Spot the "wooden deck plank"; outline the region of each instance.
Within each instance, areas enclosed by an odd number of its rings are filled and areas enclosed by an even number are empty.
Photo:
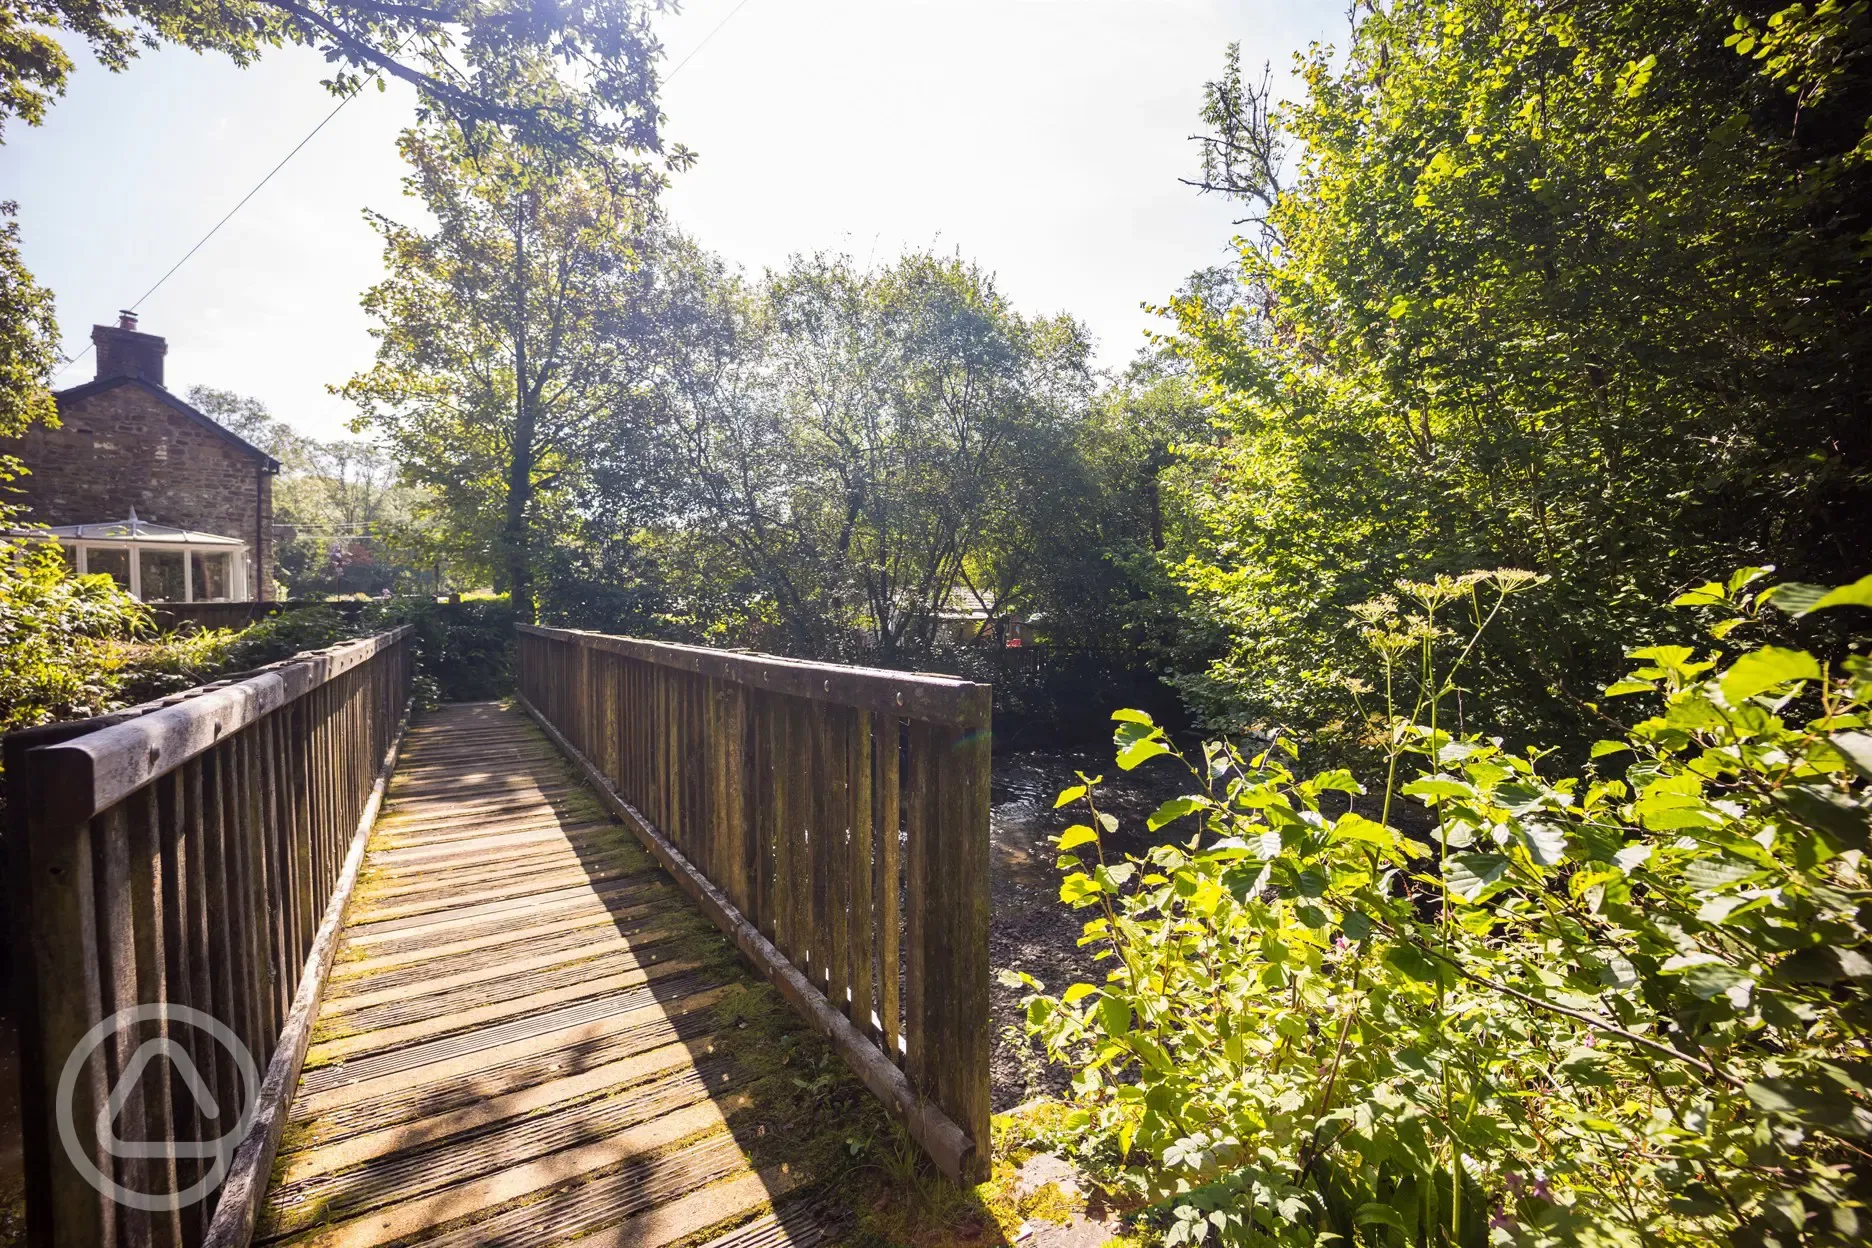
[[[447,707],[412,727],[364,865],[277,1162],[257,1243],[313,1248],[376,1248],[380,1245],[668,1244],[711,1233],[722,1247],[820,1243],[820,1219],[776,1217],[771,1204],[802,1177],[756,1168],[730,1120],[750,1104],[749,1071],[719,1043],[717,1006],[749,980],[723,941],[622,829],[608,820],[529,721],[494,703]]]

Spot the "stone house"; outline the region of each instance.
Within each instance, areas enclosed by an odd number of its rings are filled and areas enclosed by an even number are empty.
[[[35,426],[0,449],[19,458],[30,472],[14,483],[15,502],[25,505],[25,520],[61,543],[79,572],[106,572],[147,601],[265,600],[271,598],[274,574],[272,481],[279,462],[163,388],[165,338],[138,331],[135,314],[123,313],[118,326],[93,326],[98,372],[93,380],[55,394],[61,424],[56,428]]]

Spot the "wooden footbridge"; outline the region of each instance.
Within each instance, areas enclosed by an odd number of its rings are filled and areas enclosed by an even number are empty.
[[[759,1248],[835,1241],[850,1224],[832,1176],[800,1164],[760,1096],[760,1064],[739,1036],[752,1002],[778,994],[799,1032],[821,1036],[943,1172],[963,1180],[985,1171],[987,1144],[987,688],[962,682],[522,626],[515,704],[455,704],[407,721],[412,658],[408,629],[350,643],[113,717],[17,733],[6,742],[8,900],[24,1019],[22,1093],[31,1242],[63,1245],[308,1246],[607,1244]]]

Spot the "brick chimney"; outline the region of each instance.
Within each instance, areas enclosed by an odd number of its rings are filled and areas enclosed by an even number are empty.
[[[92,331],[92,340],[96,349],[98,380],[120,377],[138,378],[160,387],[163,383],[163,362],[166,351],[165,338],[137,331],[137,313],[122,311],[117,327],[95,325]]]

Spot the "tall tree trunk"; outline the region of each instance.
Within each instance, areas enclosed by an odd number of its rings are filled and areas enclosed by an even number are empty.
[[[518,618],[529,623],[534,619],[528,521],[532,488],[534,413],[529,397],[527,346],[528,277],[525,226],[526,198],[524,193],[516,198],[514,223],[515,321],[513,332],[514,350],[515,424],[508,478],[503,544],[511,602]]]

